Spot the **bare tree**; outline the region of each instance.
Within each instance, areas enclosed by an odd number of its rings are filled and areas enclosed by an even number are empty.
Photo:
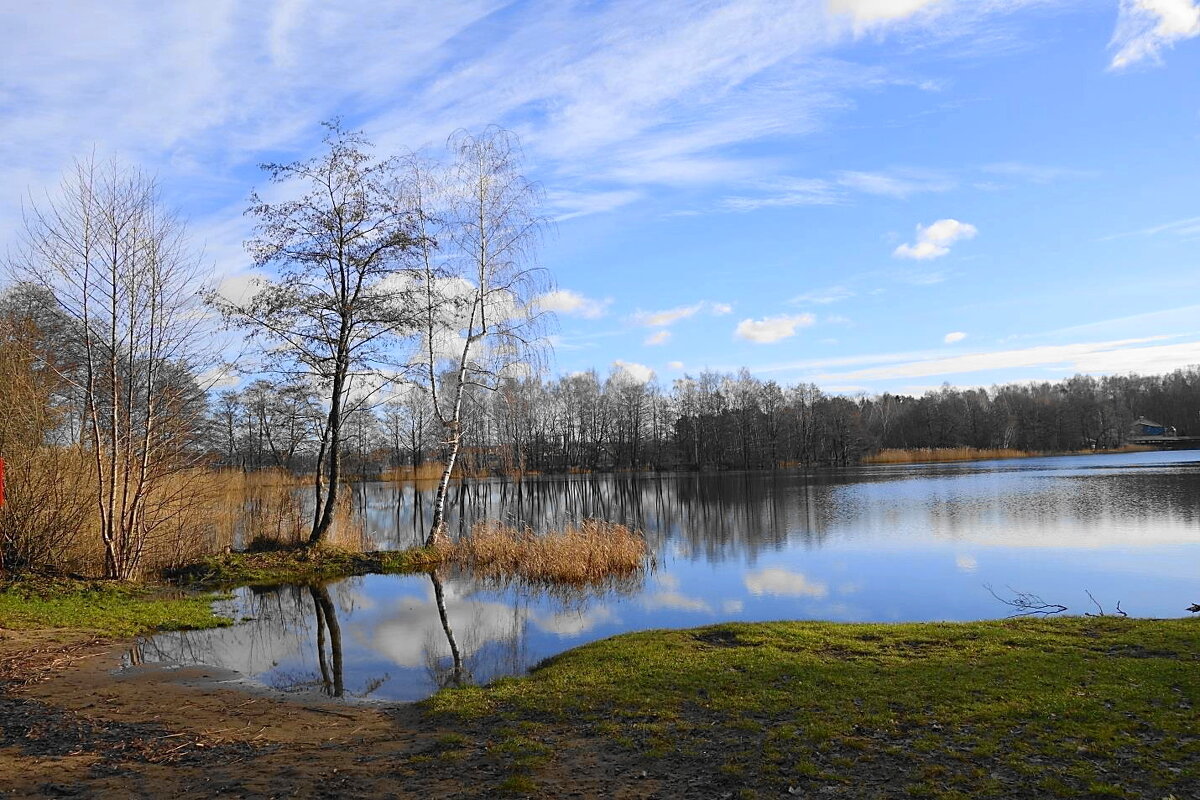
[[[19,252],[10,262],[13,272],[48,291],[71,324],[64,327],[77,361],[61,370],[81,401],[82,439],[94,467],[106,575],[124,580],[136,576],[155,527],[163,521],[151,513],[152,495],[170,474],[188,465],[190,441],[204,411],[203,393],[193,377],[201,366],[201,316],[196,302],[202,284],[199,262],[187,252],[183,223],[162,208],[154,180],[140,171],[112,162],[98,165],[94,159],[77,162],[57,194],[27,209]]]
[[[420,301],[421,348],[417,361],[429,392],[435,418],[444,431],[446,460],[437,491],[427,543],[432,544],[444,535],[445,504],[448,488],[464,439],[465,404],[472,389],[494,390],[503,378],[529,370],[537,355],[538,312],[533,301],[543,288],[543,271],[532,264],[543,226],[540,189],[521,174],[522,155],[515,135],[491,126],[478,136],[459,131],[448,142],[454,160],[447,172],[440,172],[414,158],[410,165],[409,195],[416,209],[419,231],[413,275]]]
[[[276,280],[260,280],[252,297],[243,303],[214,295],[210,298],[230,322],[248,329],[275,345],[270,354],[281,370],[312,377],[323,390],[327,413],[318,450],[315,486],[316,509],[309,545],[319,545],[326,537],[333,522],[341,476],[344,414],[357,380],[373,379],[380,364],[387,362],[387,342],[402,325],[403,288],[397,277],[400,256],[413,245],[412,217],[396,185],[396,160],[372,158],[367,139],[335,122],[328,123],[323,156],[287,164],[263,164],[272,182],[303,191],[299,198],[271,204],[254,194],[249,212],[258,219],[257,236],[247,244],[257,266],[277,268]]]

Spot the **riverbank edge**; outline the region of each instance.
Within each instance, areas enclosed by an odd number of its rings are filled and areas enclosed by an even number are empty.
[[[487,686],[445,689],[415,706],[342,707],[345,731],[323,733],[321,749],[302,752],[311,769],[371,782],[372,790],[405,790],[409,781],[444,767],[447,793],[468,796],[552,796],[582,789],[599,795],[680,796],[690,793],[752,797],[787,795],[966,797],[1183,797],[1200,787],[1200,750],[1194,708],[1200,701],[1200,619],[1062,618],[952,623],[763,622],[627,633],[578,647],[546,660],[525,676],[503,679]],[[221,764],[228,789],[273,779],[263,769],[273,762],[294,766],[286,741],[274,742],[257,762],[263,732],[305,710],[283,696],[259,708],[247,732],[236,764]],[[171,714],[185,692],[215,706],[211,727],[223,708],[240,708],[250,701],[220,699],[232,690],[205,685],[138,694],[122,713],[172,720],[160,737],[191,736],[192,720]],[[394,721],[374,733],[381,748],[413,729],[425,735],[423,749],[379,757],[360,731],[382,714]],[[52,664],[39,701],[71,709],[68,673],[96,663]],[[112,628],[75,625],[54,634],[68,647]],[[361,757],[347,762],[333,739],[344,733]],[[86,712],[103,727],[109,704]],[[136,784],[139,766],[121,761],[121,768]],[[135,594],[133,602],[151,604],[150,595]]]
[[[0,576],[0,629],[21,630],[46,629],[71,629],[108,638],[125,638],[167,630],[194,630],[231,625],[235,622],[214,612],[213,602],[227,596],[228,591],[241,586],[305,585],[369,574],[406,574],[430,570],[440,563],[439,555],[423,547],[402,551],[356,552],[330,548],[304,548],[253,552],[235,552],[212,556],[166,572],[156,580],[125,582],[33,571],[15,572]]]

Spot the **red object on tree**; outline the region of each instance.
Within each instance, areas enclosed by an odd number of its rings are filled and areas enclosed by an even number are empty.
[[[3,507],[5,500],[5,489],[4,466],[4,462],[3,458],[0,458],[0,507]]]

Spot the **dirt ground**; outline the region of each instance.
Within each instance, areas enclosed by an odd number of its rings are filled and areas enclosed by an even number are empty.
[[[437,727],[414,706],[358,706],[325,699],[297,699],[214,684],[220,676],[202,668],[118,670],[128,643],[101,641],[63,631],[0,631],[0,794],[16,797],[492,797],[501,792],[513,754],[489,752],[482,731]],[[538,771],[536,795],[551,797],[637,797],[674,796],[635,764],[617,763],[618,756],[597,752],[589,740],[568,738],[549,743],[558,755]]]

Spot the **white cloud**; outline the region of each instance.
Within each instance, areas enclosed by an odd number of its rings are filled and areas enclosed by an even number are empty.
[[[794,336],[797,328],[811,326],[815,321],[814,315],[805,313],[796,315],[783,315],[763,318],[758,320],[750,319],[744,319],[736,327],[735,336],[742,339],[759,343],[770,343]]]
[[[812,581],[802,574],[781,568],[766,568],[756,572],[749,572],[744,575],[744,584],[753,595],[802,596],[820,598],[828,595],[828,587],[824,583]]]
[[[641,384],[647,383],[655,377],[653,369],[645,365],[635,362],[629,362],[619,359],[612,362],[611,369],[613,378],[619,381],[628,381]]]
[[[671,339],[671,332],[667,330],[661,330],[650,335],[644,340],[644,344],[648,346],[656,346],[665,344]]]
[[[918,225],[916,244],[905,243],[896,248],[893,254],[895,257],[922,260],[937,258],[947,255],[951,245],[960,240],[974,238],[978,229],[973,225],[953,219],[941,219],[928,226]]]
[[[669,369],[677,371],[683,370],[685,365],[682,361],[670,361],[667,365]]]
[[[710,310],[713,315],[726,315],[733,312],[733,306],[726,303],[710,303]]]
[[[1178,41],[1189,39],[1200,35],[1200,4],[1191,0],[1121,0],[1119,17],[1110,46],[1117,51],[1111,62],[1112,69],[1121,69],[1143,60],[1161,62],[1160,51],[1171,46]]]
[[[600,301],[588,298],[577,292],[570,290],[559,289],[537,297],[536,304],[543,310],[579,316],[591,319],[603,317],[611,300]]]
[[[229,276],[220,281],[217,287],[217,293],[226,300],[232,303],[243,305],[249,302],[257,293],[265,276],[259,273],[244,273]]]
[[[828,8],[833,13],[851,14],[857,23],[867,23],[908,17],[928,7],[936,6],[942,0],[828,0]]]
[[[942,340],[947,344],[953,344],[961,341],[968,337],[965,332],[955,331],[946,334]]]

